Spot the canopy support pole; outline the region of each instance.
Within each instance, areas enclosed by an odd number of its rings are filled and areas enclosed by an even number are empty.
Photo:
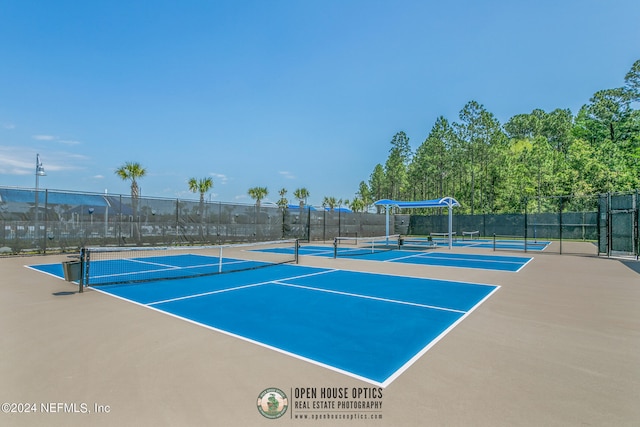
[[[448,204],[448,224],[449,244],[449,248],[451,251],[452,247],[452,241],[453,243],[452,235],[452,231],[453,227],[452,226],[453,210],[453,206],[451,201],[449,199]]]
[[[386,242],[388,245],[388,241],[390,234],[390,215],[389,211],[390,209],[390,205],[385,205],[386,225],[386,238],[387,242]]]

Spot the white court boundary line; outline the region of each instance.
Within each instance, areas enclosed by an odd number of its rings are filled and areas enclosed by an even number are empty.
[[[339,270],[332,269],[334,270],[329,270],[290,277],[290,278],[271,280],[250,284],[229,288],[222,289],[196,294],[173,298],[154,302],[146,303],[143,305],[156,305],[171,302],[183,300],[216,294],[237,290],[275,283],[279,280],[292,280],[300,278],[319,275],[337,271]]]
[[[519,262],[513,261],[508,261],[492,260],[475,258],[463,259],[452,257],[433,255],[433,252],[427,253],[418,252],[410,255],[380,261],[383,262],[402,262],[402,260],[411,258],[451,260],[472,261],[487,263],[515,264],[519,264]],[[425,265],[433,267],[458,268],[473,269],[480,269],[510,273],[516,273],[520,271],[535,258],[531,257],[516,271],[498,269],[496,268],[484,268],[472,267],[461,265],[449,266],[451,265],[425,264]]]
[[[404,302],[375,297],[347,293],[292,284],[278,283],[282,281],[349,270],[332,269],[328,270],[322,269],[322,271],[252,284],[195,295],[149,303],[142,303],[104,291],[99,288],[93,287],[92,289],[123,301],[147,308],[166,315],[239,339],[309,363],[373,385],[384,388],[388,386],[408,369],[470,314],[493,295],[501,286],[466,282],[458,282],[474,285],[495,287],[486,296],[467,311],[463,311],[444,308],[440,310],[459,313],[463,315],[458,319],[400,367],[384,381],[380,382],[304,356],[240,335],[163,310],[154,306],[161,303],[180,300],[245,288],[255,287],[270,284],[309,289],[317,291],[328,292],[389,302],[404,304],[421,308],[434,309],[439,308],[415,303]],[[397,276],[389,274],[381,274],[393,277],[411,277],[409,276]],[[358,272],[362,274],[372,274],[377,275],[377,273],[370,273]],[[421,278],[425,280],[436,280],[438,279]],[[307,266],[305,268],[317,268]],[[456,282],[450,280],[443,281]]]
[[[165,267],[152,270],[142,270],[117,273],[110,273],[99,275],[91,275],[89,279],[98,279],[108,277],[116,277],[139,276],[169,271],[190,270],[201,268],[214,267],[217,269],[220,265],[219,258],[213,257],[207,257],[216,259],[215,262],[194,265],[178,266],[126,258],[119,260],[139,264],[155,265],[159,267]],[[225,258],[229,261],[223,262],[223,266],[246,263],[253,263],[251,262],[266,264],[264,261],[248,260],[242,260],[230,258]],[[113,260],[95,260],[94,262],[108,262]],[[203,255],[194,254],[197,256],[204,257]],[[98,283],[97,286],[100,286],[104,284]],[[184,254],[187,255],[195,255],[193,254]]]
[[[378,301],[397,304],[444,311],[459,313],[465,313],[465,310],[460,310],[437,306],[433,306],[429,305],[385,298],[339,291],[314,287],[281,282],[281,279],[273,282],[274,283],[283,286],[303,289],[334,294],[345,296]]]
[[[477,308],[494,294],[501,286],[495,285],[495,289],[493,290],[456,321],[453,323],[419,352],[415,355],[401,367],[397,370],[380,385],[385,388],[401,375],[427,352],[434,346],[467,317]]]
[[[436,254],[433,252],[425,253],[419,252],[418,254],[386,260],[387,261],[393,261],[397,259],[401,259],[414,257],[440,259],[447,260],[476,261],[490,263],[520,264],[521,263],[517,261],[503,260],[494,260],[483,258],[486,257],[492,257],[492,255],[465,254],[455,254],[458,255],[469,255],[469,258],[463,258],[452,256],[448,256],[444,253]],[[506,258],[514,258],[516,257],[500,256]],[[495,255],[496,258],[501,255]],[[530,258],[528,257],[519,257],[522,258]],[[476,257],[484,257],[482,258],[474,258]]]

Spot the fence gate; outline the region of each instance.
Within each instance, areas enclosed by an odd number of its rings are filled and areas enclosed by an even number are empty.
[[[627,194],[610,194],[600,196],[598,217],[599,223],[599,253],[605,253],[609,256],[633,256],[638,257],[639,252],[638,227],[639,212],[638,211],[638,192]]]

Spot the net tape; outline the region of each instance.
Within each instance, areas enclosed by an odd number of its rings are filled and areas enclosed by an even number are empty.
[[[355,256],[371,254],[378,252],[399,249],[400,235],[388,235],[390,236],[366,237],[338,237],[334,238],[334,258]]]
[[[130,247],[86,247],[81,250],[82,272],[82,282],[84,286],[96,286],[157,281],[169,279],[181,279],[249,270],[287,263],[297,263],[299,242],[293,239],[243,244],[207,246]]]

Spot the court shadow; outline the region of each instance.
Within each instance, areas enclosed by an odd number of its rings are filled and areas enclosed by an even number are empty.
[[[621,261],[623,265],[624,265],[639,274],[640,274],[640,262],[638,261]]]
[[[77,291],[59,291],[61,292],[56,292],[52,293],[52,295],[57,296],[62,296],[73,295],[77,293]]]

